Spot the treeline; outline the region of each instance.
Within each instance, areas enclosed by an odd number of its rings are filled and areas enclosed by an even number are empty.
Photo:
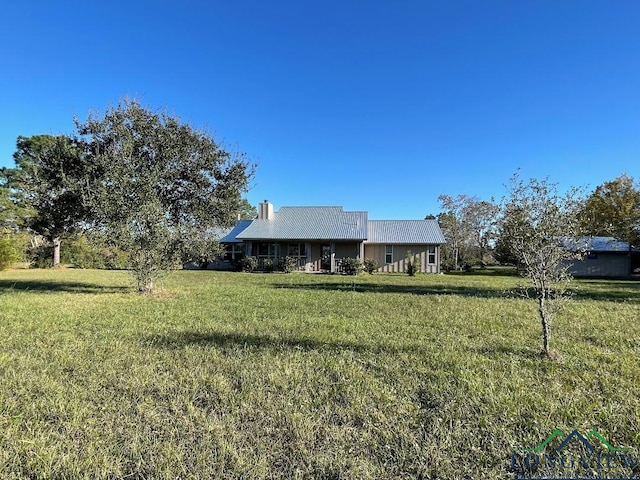
[[[447,240],[447,244],[443,247],[441,260],[443,268],[449,271],[479,268],[492,264],[516,264],[518,259],[510,245],[508,233],[510,220],[505,200],[497,201],[495,199],[483,200],[477,197],[461,194],[454,197],[442,194],[438,197],[443,212],[436,216],[428,214],[426,218],[436,218]],[[589,193],[579,188],[572,190],[572,199],[575,203],[574,215],[577,221],[577,233],[586,236],[602,236],[613,237],[636,247],[640,245],[640,185],[630,176],[622,174],[616,178],[602,183]],[[511,217],[515,210],[511,209]]]

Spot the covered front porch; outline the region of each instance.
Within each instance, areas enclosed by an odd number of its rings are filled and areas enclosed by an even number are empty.
[[[275,241],[271,242],[245,241],[245,255],[256,257],[259,265],[263,265],[266,259],[271,260],[275,265],[281,258],[288,257],[295,259],[298,271],[325,273],[341,273],[341,260],[346,257],[364,259],[364,243],[352,241],[292,241]]]

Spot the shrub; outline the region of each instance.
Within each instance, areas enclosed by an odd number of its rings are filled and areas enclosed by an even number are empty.
[[[296,270],[297,266],[297,262],[296,258],[288,256],[280,258],[278,265],[278,270],[286,273],[290,273]]]
[[[239,261],[240,267],[243,272],[252,272],[257,268],[258,264],[257,258],[254,256],[246,256]]]
[[[105,248],[103,252],[105,264],[105,268],[110,269],[125,269],[128,267],[128,263],[129,257],[127,253],[121,250],[114,248]]]
[[[128,266],[128,255],[124,252],[114,247],[110,247],[100,246],[84,236],[74,238],[63,238],[61,241],[61,263],[66,264],[71,264],[74,268],[85,269],[126,269]],[[52,268],[53,247],[50,242],[46,242],[33,246],[27,250],[32,268]]]
[[[406,258],[406,273],[410,276],[415,276],[416,273],[420,271],[420,260],[419,256],[414,256],[411,251],[408,251]]]
[[[269,273],[273,272],[275,268],[273,260],[267,258],[262,261],[261,269],[265,272]]]
[[[362,262],[356,258],[346,257],[342,259],[341,264],[342,270],[345,274],[350,275],[357,275],[362,269]]]
[[[20,251],[16,240],[12,234],[0,234],[0,270],[3,270],[9,267],[20,260]]]
[[[376,272],[380,266],[378,260],[369,258],[370,259],[365,259],[363,268],[367,273],[372,274]]]
[[[61,250],[61,262],[67,264],[72,264],[75,268],[86,269],[106,269],[106,263],[101,251],[93,245],[90,244],[86,237],[80,237],[74,240],[62,241]]]
[[[44,243],[37,245],[32,245],[28,250],[28,257],[30,264],[30,268],[51,268],[53,265],[53,245],[49,243]]]

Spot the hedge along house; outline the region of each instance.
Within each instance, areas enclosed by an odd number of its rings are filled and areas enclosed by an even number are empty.
[[[363,260],[370,258],[377,259],[381,266],[380,271],[403,272],[406,267],[406,256],[409,251],[420,260],[420,271],[427,273],[440,273],[440,246],[446,242],[436,220],[402,220],[380,221],[368,220],[367,212],[344,211],[342,207],[282,207],[278,212],[274,211],[272,204],[265,200],[259,207],[258,217],[254,220],[240,222],[220,240],[230,253],[240,252],[247,256],[255,256],[260,263],[267,259],[277,262],[279,258],[287,256],[295,258],[299,270],[309,272],[340,272],[342,259],[348,257]]]

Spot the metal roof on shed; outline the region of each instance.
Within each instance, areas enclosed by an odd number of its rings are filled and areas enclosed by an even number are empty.
[[[370,220],[368,223],[368,234],[366,243],[387,244],[442,244],[446,243],[445,239],[436,220]]]
[[[564,238],[563,241],[565,248],[574,249],[581,249],[593,252],[629,252],[629,244],[626,242],[618,240],[614,237],[596,236],[592,237],[584,236],[576,239],[570,238]],[[638,251],[638,249],[632,246],[632,251]]]

